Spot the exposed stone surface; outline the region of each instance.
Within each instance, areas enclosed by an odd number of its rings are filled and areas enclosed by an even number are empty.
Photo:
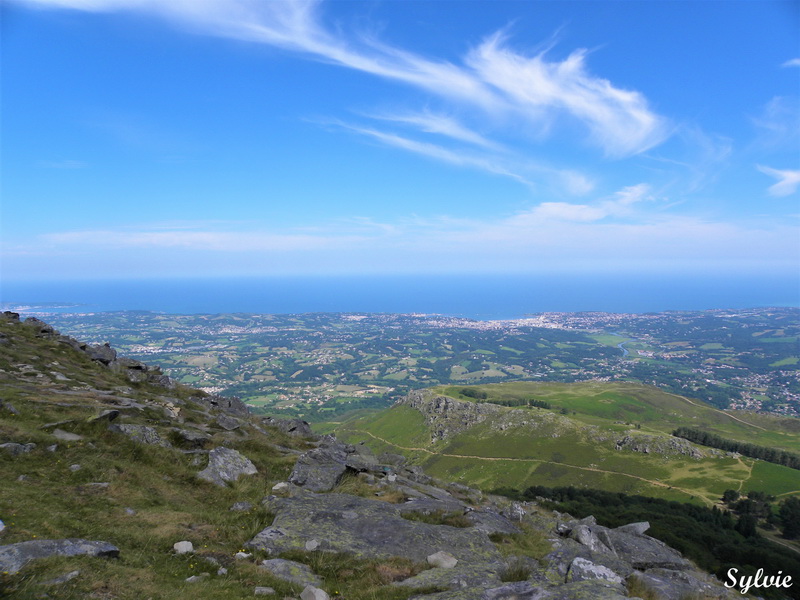
[[[707,575],[684,570],[680,571],[665,569],[650,569],[644,572],[635,572],[632,576],[641,579],[647,587],[657,592],[663,598],[670,599],[691,597],[695,595],[705,598],[727,598],[731,596],[731,592],[720,587],[718,582],[712,583]]]
[[[311,437],[314,435],[312,431],[309,423],[300,419],[283,419],[275,417],[266,417],[262,419],[262,423],[268,426],[275,427],[293,436],[304,437]]]
[[[631,432],[615,442],[615,448],[618,450],[628,450],[647,454],[652,453],[667,456],[688,456],[695,459],[700,459],[705,456],[696,446],[687,440],[680,438],[668,436],[657,436]]]
[[[265,586],[257,586],[254,591],[254,595],[258,596],[263,595],[273,595],[277,592],[273,588]]]
[[[425,418],[434,440],[444,440],[473,426],[484,421],[488,416],[500,414],[504,409],[498,406],[486,403],[461,402],[445,396],[437,396],[431,397],[430,392],[422,391],[411,391],[401,402],[421,412]]]
[[[281,559],[277,559],[264,560],[260,565],[275,577],[282,580],[305,586],[318,586],[322,585],[322,580],[305,564],[289,560]]]
[[[249,502],[245,501],[235,502],[230,508],[229,511],[247,511],[253,508],[253,504]]]
[[[218,415],[215,420],[215,424],[224,429],[228,431],[232,431],[240,428],[242,423],[237,419],[228,415],[223,413]]]
[[[100,557],[119,557],[119,548],[107,542],[70,538],[72,539],[44,540],[35,540],[0,546],[0,572],[6,572],[10,574],[16,573],[32,560],[54,556],[67,556],[86,555]]]
[[[180,443],[182,447],[197,448],[203,448],[211,439],[210,435],[200,431],[176,428],[172,429],[178,439],[175,443]]]
[[[499,553],[486,534],[479,531],[435,525],[404,519],[401,515],[402,506],[374,500],[342,494],[318,494],[300,493],[290,498],[275,498],[266,505],[276,516],[273,524],[263,530],[247,543],[248,547],[261,549],[273,554],[292,549],[303,549],[308,539],[317,539],[326,551],[342,552],[367,557],[403,557],[420,562],[444,548],[457,559],[466,563],[488,562],[500,559]]]
[[[305,453],[300,456],[289,478],[289,482],[315,492],[324,492],[333,489],[347,470],[346,464],[347,456],[344,445],[332,438],[325,438],[320,446]]]
[[[42,585],[59,585],[67,582],[79,576],[81,571],[75,570],[50,580],[43,582]]]
[[[566,580],[568,582],[589,580],[590,579],[602,579],[614,583],[621,584],[624,579],[607,567],[596,564],[584,558],[576,557],[570,565]]]
[[[258,473],[255,465],[248,459],[237,451],[224,447],[219,447],[212,450],[209,454],[209,463],[207,468],[198,473],[198,477],[218,485],[222,486],[235,481],[242,475],[252,475]]]
[[[161,446],[169,449],[171,445],[167,440],[163,439],[155,428],[144,425],[123,424],[121,425],[110,425],[109,430],[117,433],[121,433],[128,436],[135,442],[143,444]]]
[[[105,420],[110,422],[116,419],[120,415],[120,411],[115,409],[109,409],[103,411],[97,416],[89,419],[90,422],[96,422]]]

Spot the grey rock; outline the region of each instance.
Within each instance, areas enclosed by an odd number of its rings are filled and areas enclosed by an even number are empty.
[[[579,524],[570,531],[569,537],[586,546],[593,551],[607,552],[609,549],[598,537],[593,528],[584,524]]]
[[[644,572],[636,572],[631,576],[638,578],[649,588],[668,599],[689,597],[695,595],[705,598],[732,598],[741,597],[741,595],[727,589],[704,574],[665,569],[651,569]]]
[[[42,585],[59,585],[65,583],[74,579],[80,575],[80,570],[75,570],[55,578],[42,583]]]
[[[407,520],[402,517],[400,507],[385,502],[343,494],[313,494],[299,490],[291,498],[275,498],[269,501],[266,508],[276,515],[272,525],[259,532],[246,546],[275,554],[292,549],[303,549],[309,539],[317,539],[326,551],[346,553],[368,558],[403,557],[420,562],[444,548],[458,560],[466,564],[484,563],[501,560],[499,553],[486,534],[471,528],[456,528]]]
[[[81,469],[81,465],[76,463],[69,466],[69,470],[73,472],[76,472]]]
[[[90,418],[89,422],[93,422],[106,421],[110,422],[116,419],[120,415],[120,411],[115,409],[110,409],[102,411],[98,416]]]
[[[345,463],[347,458],[344,445],[335,440],[327,439],[317,448],[310,450],[299,457],[289,478],[289,482],[315,492],[324,492],[333,489],[347,470]]]
[[[235,502],[230,508],[229,511],[247,511],[253,508],[253,504],[249,502],[245,501]]]
[[[567,583],[595,579],[602,579],[613,583],[620,584],[623,582],[623,578],[607,567],[602,565],[598,565],[582,557],[576,557],[570,565],[566,579]]]
[[[277,593],[273,588],[264,586],[257,586],[254,591],[254,595],[258,596],[261,595],[273,595]]]
[[[237,419],[226,414],[221,414],[216,417],[215,422],[219,427],[228,431],[232,431],[237,429],[241,427],[242,423]]]
[[[396,586],[417,589],[430,588],[434,587],[455,590],[462,590],[467,588],[501,584],[498,574],[502,567],[498,562],[479,564],[460,564],[450,569],[438,568],[427,569],[414,576],[392,583]]]
[[[0,520],[0,533],[2,533],[5,529],[6,527],[2,520]]]
[[[310,585],[305,587],[300,596],[301,600],[329,600],[329,595],[321,589]]]
[[[30,443],[22,444],[9,442],[7,443],[0,444],[0,448],[12,456],[17,456],[29,453],[36,447],[36,443]]]
[[[268,571],[275,577],[279,579],[300,585],[309,586],[318,586],[322,585],[322,580],[313,572],[309,566],[298,562],[282,559],[270,559],[262,562],[261,567]]]
[[[268,426],[277,428],[290,435],[300,437],[315,437],[308,422],[298,419],[283,419],[275,417],[267,417],[262,419],[262,423]]]
[[[433,567],[438,567],[448,569],[454,568],[458,564],[458,560],[450,554],[444,551],[440,551],[426,557],[426,562]]]
[[[660,541],[650,537],[622,527],[615,529],[601,529],[596,535],[619,558],[629,563],[634,569],[643,570],[654,568],[659,568],[677,570],[684,570],[692,568],[691,564],[676,551]]]
[[[321,544],[318,540],[314,539],[310,540],[305,543],[305,550],[310,551],[314,551],[320,548]]]
[[[52,444],[46,448],[48,452],[54,453],[56,452],[58,448],[58,444]]]
[[[616,531],[621,532],[628,532],[634,534],[643,535],[650,527],[649,522],[638,522],[629,524],[616,528]]]
[[[249,416],[249,410],[247,406],[237,398],[228,398],[216,395],[206,395],[204,396],[192,396],[189,400],[209,410],[217,409],[241,418],[245,418]]]
[[[16,416],[20,414],[18,410],[9,402],[5,401],[0,401],[0,408]]]
[[[67,442],[79,441],[83,439],[83,437],[79,435],[56,428],[51,434],[57,439]]]
[[[208,573],[202,573],[198,575],[191,576],[185,579],[186,582],[191,583],[196,583],[202,581],[210,576],[210,574]]]
[[[129,424],[124,424],[120,425],[110,425],[109,430],[116,433],[121,433],[127,436],[137,443],[149,445],[153,445],[168,448],[172,447],[170,443],[161,437],[157,430],[150,426]]]
[[[131,516],[136,515],[137,513],[133,508],[127,507],[123,510],[125,510],[126,515]]]
[[[387,453],[383,453],[378,456],[378,460],[381,464],[395,466],[400,467],[406,464],[407,460],[404,456],[397,454]]]
[[[219,447],[212,450],[209,454],[209,460],[208,467],[199,473],[198,477],[220,486],[224,486],[228,483],[234,482],[242,475],[252,475],[258,473],[255,465],[248,459],[237,451],[224,447]]]
[[[467,513],[466,518],[473,524],[475,529],[488,534],[498,533],[511,534],[521,533],[520,529],[504,516],[496,512],[489,510],[475,510]]]
[[[119,548],[107,542],[70,538],[72,539],[46,540],[35,540],[0,546],[0,572],[6,572],[13,575],[23,568],[28,562],[40,558],[47,558],[53,556],[67,556],[86,555],[98,557],[119,557]]]
[[[197,448],[203,448],[211,440],[211,436],[203,432],[184,429],[174,428],[173,431],[184,447]]]
[[[87,346],[84,351],[91,359],[106,365],[108,365],[114,361],[117,357],[116,351],[107,343],[94,346]]]
[[[192,542],[188,541],[180,541],[173,544],[173,549],[176,554],[180,555],[188,553],[192,553],[194,550]]]

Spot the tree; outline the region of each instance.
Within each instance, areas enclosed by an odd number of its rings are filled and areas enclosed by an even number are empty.
[[[800,536],[800,498],[794,497],[790,497],[782,502],[778,513],[782,526],[783,536],[789,539],[794,539]]]
[[[722,500],[727,504],[731,504],[739,499],[740,494],[737,490],[728,489],[723,493]]]

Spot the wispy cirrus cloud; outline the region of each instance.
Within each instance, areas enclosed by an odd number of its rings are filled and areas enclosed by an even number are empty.
[[[525,142],[537,144],[552,134],[571,136],[575,122],[584,129],[584,139],[610,157],[617,158],[639,154],[661,143],[671,134],[667,120],[653,111],[642,93],[623,89],[589,71],[586,50],[577,49],[564,60],[550,59],[547,48],[528,55],[513,49],[505,32],[492,33],[464,56],[460,64],[426,56],[383,42],[373,35],[325,26],[323,22],[323,3],[317,0],[275,1],[245,0],[18,0],[14,1],[28,5],[89,11],[137,11],[161,17],[203,34],[233,38],[270,46],[416,88],[456,107],[473,120],[489,118],[499,127],[518,135],[523,131],[537,132]],[[374,115],[382,122],[391,121],[414,129],[419,134],[432,134],[500,153],[503,145],[455,119],[430,112],[404,110]],[[453,164],[461,153],[456,147],[441,151],[425,146],[427,142],[381,131],[374,125],[363,130],[374,137],[385,136],[382,141]],[[462,158],[459,163],[486,170],[485,162]],[[515,150],[519,160],[530,155],[530,148]]]
[[[781,66],[785,68],[788,67],[800,67],[800,58],[796,58],[785,61]]]
[[[778,180],[778,182],[769,187],[768,191],[770,195],[780,197],[787,196],[795,193],[800,185],[800,170],[781,170],[759,165],[757,165],[757,169],[763,173]]]

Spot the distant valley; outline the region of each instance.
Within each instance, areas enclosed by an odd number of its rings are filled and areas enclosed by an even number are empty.
[[[259,412],[299,416],[311,421],[333,420],[354,409],[385,407],[412,390],[439,385],[481,384],[528,380],[565,382],[588,381],[634,381],[720,407],[800,416],[800,309],[789,308],[695,311],[640,314],[588,313],[545,313],[508,321],[483,321],[434,315],[350,314],[253,315],[249,314],[177,315],[142,312],[63,314],[31,305],[29,315],[38,312],[64,332],[94,343],[109,342],[125,355],[156,364],[178,381],[210,391],[240,397]]]

